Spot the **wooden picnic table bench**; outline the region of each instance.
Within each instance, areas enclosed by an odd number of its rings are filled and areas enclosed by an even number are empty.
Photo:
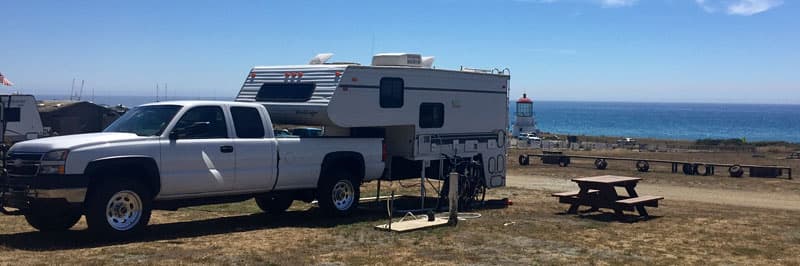
[[[580,206],[591,206],[590,211],[595,211],[601,208],[612,209],[619,218],[623,218],[623,211],[637,211],[640,217],[645,218],[649,217],[645,207],[658,207],[658,202],[664,198],[659,196],[638,195],[634,188],[642,178],[605,175],[601,176],[577,178],[571,180],[577,183],[580,189],[576,191],[553,193],[552,197],[558,197],[560,203],[571,204],[567,213],[572,214],[576,214]],[[628,195],[619,195],[616,190],[615,187],[624,187]]]

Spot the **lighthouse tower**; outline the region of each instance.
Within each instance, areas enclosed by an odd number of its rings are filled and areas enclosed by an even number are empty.
[[[516,105],[515,121],[512,129],[512,133],[514,137],[518,137],[522,133],[536,132],[535,123],[533,113],[533,101],[524,93],[522,97],[517,100]]]

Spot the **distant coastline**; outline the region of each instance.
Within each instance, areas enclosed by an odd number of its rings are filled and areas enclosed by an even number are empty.
[[[613,102],[581,101],[538,101],[534,100],[534,110],[538,128],[543,131],[570,135],[609,136],[694,141],[700,139],[742,139],[746,141],[781,141],[800,143],[800,104],[697,103]],[[156,96],[94,96],[94,102],[111,106],[120,104],[130,107],[156,101]],[[186,100],[192,99],[213,100],[234,100],[235,94],[228,96],[199,96],[195,97],[183,96],[170,96],[166,100]],[[69,99],[68,95],[53,95],[43,94],[36,96],[37,100]],[[513,123],[515,106],[510,104],[510,123]],[[89,102],[92,97],[82,97]]]

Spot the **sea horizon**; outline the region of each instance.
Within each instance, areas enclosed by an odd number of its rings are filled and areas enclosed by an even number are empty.
[[[542,131],[573,135],[628,137],[678,140],[719,139],[744,139],[748,141],[783,141],[800,144],[800,104],[745,103],[657,102],[612,101],[544,100],[534,100],[534,111],[538,128]],[[130,107],[156,101],[156,96],[129,96],[95,95],[93,102],[112,106],[121,104]],[[166,98],[159,96],[158,101],[173,100],[235,100],[235,94],[230,96],[170,96]],[[68,95],[55,95],[41,94],[36,96],[37,100],[60,100],[69,99]],[[510,99],[509,111],[510,125],[514,123],[515,99]],[[91,101],[92,97],[83,97],[82,100]]]

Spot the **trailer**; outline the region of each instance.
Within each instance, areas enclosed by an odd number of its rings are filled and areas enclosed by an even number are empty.
[[[324,127],[324,137],[382,137],[386,146],[386,169],[382,179],[393,180],[416,178],[433,178],[443,180],[453,165],[444,155],[461,158],[476,163],[482,171],[472,171],[481,178],[480,185],[489,188],[505,186],[505,169],[508,121],[508,97],[510,74],[508,70],[482,70],[466,68],[447,70],[432,67],[433,58],[409,53],[376,54],[369,66],[352,63],[325,63],[333,54],[319,54],[307,65],[256,66],[249,71],[235,101],[262,103],[269,111],[275,124]]]
[[[35,139],[44,136],[44,131],[41,119],[37,107],[37,101],[33,95],[21,94],[6,94],[0,96],[0,102],[2,113],[0,113],[0,131],[3,131],[3,142],[8,143],[13,143],[25,140]]]

